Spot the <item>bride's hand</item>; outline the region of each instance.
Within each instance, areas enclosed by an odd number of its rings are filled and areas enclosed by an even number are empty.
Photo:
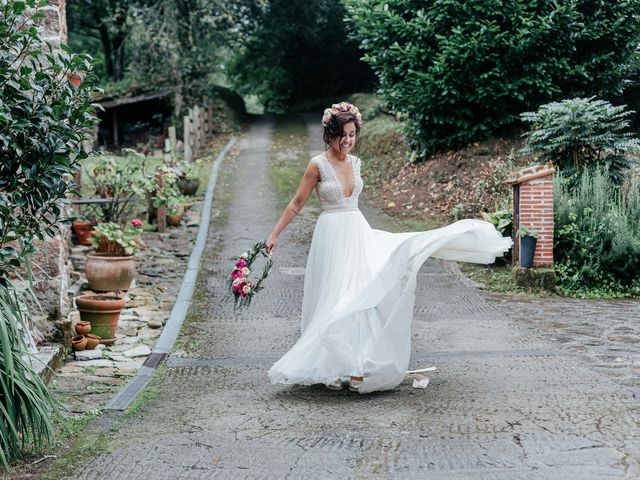
[[[265,243],[266,244],[265,246],[268,253],[272,253],[274,252],[277,245],[278,239],[278,237],[271,234],[268,238]]]

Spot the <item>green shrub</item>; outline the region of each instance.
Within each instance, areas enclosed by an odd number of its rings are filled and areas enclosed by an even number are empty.
[[[630,57],[640,42],[640,0],[609,2],[598,0],[579,0],[568,2],[517,0],[507,2],[496,0],[345,0],[347,16],[354,36],[366,53],[365,58],[379,78],[380,89],[392,109],[409,117],[407,136],[417,156],[423,158],[434,149],[455,147],[497,131],[517,120],[519,112],[535,109],[539,104],[568,96],[589,96],[595,94],[607,98],[620,92]]]
[[[16,270],[28,264],[28,256],[33,250],[33,240],[55,234],[66,214],[61,202],[74,186],[72,181],[80,160],[87,156],[81,149],[81,142],[96,120],[91,102],[94,91],[91,58],[69,54],[68,47],[58,52],[40,38],[40,30],[34,22],[43,20],[44,15],[36,9],[46,5],[46,0],[0,1],[0,187],[0,464],[5,468],[28,447],[41,447],[53,439],[51,416],[59,406],[32,368],[29,353],[24,340],[28,336],[27,315],[35,300],[35,294],[17,288],[11,281]],[[79,85],[72,84],[79,79]]]
[[[0,3],[0,103],[0,282],[9,271],[18,267],[32,250],[32,240],[55,234],[61,219],[65,214],[60,203],[74,187],[73,179],[80,161],[88,155],[82,151],[81,143],[96,121],[92,104],[92,94],[95,90],[90,56],[82,55],[70,55],[65,45],[63,51],[57,51],[41,40],[39,31],[33,21],[43,18],[39,12],[29,19],[23,12],[46,2],[28,0]],[[73,85],[68,76],[82,78],[78,86]],[[15,248],[16,241],[20,243],[20,249]]]
[[[640,182],[632,177],[626,193],[614,184],[607,174],[601,170],[591,171],[584,169],[574,187],[570,189],[568,179],[558,174],[554,180],[555,239],[554,244],[560,290],[574,295],[588,295],[591,290],[599,294],[611,296],[640,295],[640,224],[637,219],[640,206]]]
[[[625,132],[629,126],[629,117],[633,112],[624,110],[625,106],[614,106],[609,102],[592,98],[569,99],[543,105],[535,112],[527,112],[520,115],[523,121],[532,123],[531,129],[526,135],[526,143],[521,153],[540,153],[541,162],[553,161],[560,168],[565,177],[576,176],[581,169],[586,168],[591,170],[604,168],[618,185],[622,182],[624,172],[631,164],[630,151],[640,148],[640,143],[630,132]]]

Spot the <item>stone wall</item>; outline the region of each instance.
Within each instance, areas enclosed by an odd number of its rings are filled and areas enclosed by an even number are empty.
[[[36,341],[47,340],[59,340],[65,337],[67,319],[70,305],[67,293],[69,284],[70,262],[69,263],[70,230],[68,226],[63,226],[61,233],[50,239],[43,241],[37,241],[35,245],[37,250],[31,257],[31,264],[34,277],[33,287],[42,308],[42,313],[33,315],[32,320],[34,326],[33,332]],[[49,5],[41,9],[46,16],[38,22],[43,27],[42,38],[54,46],[59,48],[60,44],[67,42],[67,29],[65,5],[65,0],[50,0]]]
[[[66,0],[49,0],[49,5],[40,9],[45,13],[45,18],[39,22],[43,26],[44,30],[42,38],[55,46],[59,47],[61,43],[67,43]]]

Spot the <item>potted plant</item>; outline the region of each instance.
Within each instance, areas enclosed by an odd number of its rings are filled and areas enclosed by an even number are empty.
[[[90,237],[93,230],[98,221],[99,216],[92,206],[86,208],[83,214],[77,216],[72,223],[72,229],[76,237],[76,240],[79,245],[91,246],[91,241]]]
[[[177,183],[177,177],[176,168],[169,165],[162,165],[156,168],[155,175],[146,181],[145,187],[148,206],[148,219],[149,223],[155,221],[157,216],[157,208],[161,206],[166,206],[169,198],[178,195]]]
[[[518,228],[517,233],[520,238],[520,266],[526,268],[531,268],[533,265],[533,261],[538,234],[537,230],[529,228],[523,225]]]
[[[176,171],[177,179],[176,184],[179,190],[183,195],[192,196],[196,194],[200,184],[200,179],[198,178],[197,171],[194,166],[185,162],[182,162],[176,165]]]
[[[101,213],[100,217],[106,222],[122,223],[130,213],[130,202],[135,197],[142,197],[145,193],[145,187],[148,181],[144,176],[145,156],[131,149],[123,149],[125,157],[117,157],[99,154],[93,154],[98,157],[89,177],[94,185],[96,195],[108,201],[100,205]]]
[[[182,195],[173,195],[169,197],[168,196],[166,205],[167,207],[167,221],[168,225],[176,227],[179,226],[183,216],[185,210],[184,205],[187,199]]]
[[[111,222],[97,224],[91,237],[95,252],[88,253],[85,265],[85,273],[91,289],[95,291],[104,292],[116,290],[128,290],[135,275],[135,269],[134,256],[141,246],[140,236],[143,223],[138,219],[133,219],[131,223],[124,227],[119,224]]]
[[[120,314],[126,302],[116,289],[115,294],[87,294],[76,297],[75,301],[82,320],[90,322],[93,338],[99,337],[101,344],[110,345],[114,343],[116,339],[116,332]]]

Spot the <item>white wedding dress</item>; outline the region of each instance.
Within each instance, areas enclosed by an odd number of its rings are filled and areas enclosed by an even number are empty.
[[[404,379],[410,358],[412,321],[417,272],[428,257],[487,264],[510,249],[513,240],[501,236],[491,223],[480,220],[462,220],[445,227],[423,232],[393,233],[372,229],[358,208],[358,197],[363,187],[360,171],[360,158],[349,155],[347,159],[351,163],[355,187],[350,197],[346,197],[340,179],[325,155],[321,154],[310,160],[318,166],[321,178],[315,188],[323,211],[317,219],[306,267],[300,339],[268,372],[272,383],[303,384],[331,383],[339,379],[347,380],[351,376],[364,376],[359,393],[392,389]]]

